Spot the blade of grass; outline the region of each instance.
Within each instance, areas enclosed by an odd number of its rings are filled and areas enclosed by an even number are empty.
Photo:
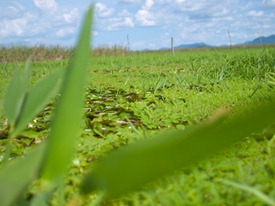
[[[17,136],[35,116],[37,114],[42,110],[52,97],[53,99],[54,95],[56,95],[59,90],[59,86],[61,82],[62,78],[61,78],[64,73],[63,69],[61,69],[45,78],[36,84],[26,95],[25,101],[21,112],[17,122],[14,129],[11,134],[13,136]]]
[[[97,197],[96,196],[95,200],[91,201],[92,202],[88,205],[91,206],[100,206],[100,205],[102,202],[104,198],[104,194],[105,195],[102,191],[101,193],[99,193]]]
[[[130,126],[133,130],[134,131],[141,137],[142,135],[132,123],[126,116],[126,119]]]
[[[249,135],[253,132],[259,132],[271,123],[275,121],[275,113],[274,100],[268,104],[259,106],[247,113],[242,118],[238,117],[232,118],[225,124],[224,117],[212,122],[196,127],[181,131],[177,131],[170,133],[163,134],[155,138],[139,142],[139,143],[127,146],[110,154],[95,164],[94,169],[86,175],[81,187],[83,193],[88,193],[97,190],[104,190],[109,198],[115,197],[139,188],[146,183],[168,174],[183,167],[189,166],[211,154],[221,149],[229,146],[233,143]]]
[[[248,192],[251,193],[261,200],[261,201],[270,206],[275,206],[275,201],[270,198],[266,195],[260,191],[252,187],[246,186],[248,185],[243,185],[238,183],[227,180],[221,180],[221,182],[227,185],[229,185],[238,189],[240,189]]]
[[[77,47],[72,61],[66,71],[61,90],[61,94],[56,107],[51,125],[51,132],[48,141],[48,145],[43,174],[46,179],[51,180],[61,177],[65,172],[72,157],[75,144],[79,131],[81,123],[82,111],[84,100],[84,95],[86,70],[89,68],[90,46],[90,39],[91,23],[93,10],[90,8],[87,13]]]
[[[56,189],[53,185],[50,185],[49,188],[48,188],[44,191],[43,192],[38,194],[37,196],[33,198],[30,204],[30,206],[45,206],[50,204],[50,201],[52,197],[53,196]]]
[[[12,144],[11,142],[13,137],[14,137],[12,133],[16,127],[16,125],[21,114],[26,98],[31,70],[30,62],[28,61],[25,67],[25,68],[24,72],[18,71],[13,77],[10,83],[6,92],[6,96],[4,104],[5,112],[7,116],[9,125],[10,125],[10,132],[9,134],[10,138],[7,145],[7,149],[4,154],[3,163],[4,166],[7,162],[10,155]]]
[[[45,144],[41,144],[35,148],[26,155],[26,157],[14,160],[14,161],[9,163],[5,168],[3,168],[0,174],[0,205],[3,206],[13,205],[14,201],[22,195],[26,189],[30,184],[37,176],[39,172],[44,154],[46,146]]]
[[[20,71],[16,72],[13,77],[10,83],[6,92],[6,95],[4,104],[5,112],[7,116],[9,123],[11,127],[11,131],[14,128],[17,121],[18,116],[20,115],[21,111],[27,91],[28,87],[30,73],[31,69],[30,62],[27,62],[24,72]]]

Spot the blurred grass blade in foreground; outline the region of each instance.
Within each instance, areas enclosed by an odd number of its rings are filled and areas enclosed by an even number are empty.
[[[45,178],[51,180],[58,178],[64,174],[72,157],[77,135],[80,131],[81,119],[83,111],[85,85],[85,81],[86,72],[89,66],[90,56],[90,38],[93,9],[91,7],[87,13],[77,47],[73,58],[65,72],[64,79],[60,90],[61,95],[58,100],[57,104],[51,124],[51,132],[48,139],[48,145],[45,162],[43,173]]]
[[[5,112],[12,130],[17,122],[18,118],[20,115],[26,96],[27,91],[28,89],[30,73],[31,73],[31,69],[30,62],[27,62],[26,66],[24,71],[17,71],[10,82],[7,90],[4,104]]]
[[[82,193],[88,193],[97,190],[102,190],[106,192],[106,196],[110,198],[119,196],[133,190],[138,189],[147,183],[158,178],[171,173],[176,170],[193,164],[211,154],[224,148],[229,146],[254,132],[260,132],[267,126],[275,121],[275,104],[274,99],[266,105],[262,104],[247,112],[238,117],[232,117],[228,119],[225,117],[218,118],[217,120],[206,123],[202,125],[181,131],[177,131],[160,135],[153,139],[142,141],[113,152],[108,155],[96,163],[93,170],[87,175],[82,184]]]
[[[229,185],[238,189],[240,189],[248,192],[256,196],[257,197],[263,202],[267,205],[271,206],[275,206],[275,201],[270,198],[266,195],[260,191],[252,187],[246,186],[248,185],[243,185],[238,183],[227,180],[221,180],[221,182],[227,185]]]
[[[59,86],[61,82],[64,71],[65,70],[61,69],[43,79],[34,86],[26,95],[23,107],[22,108],[14,129],[11,134],[12,136],[16,136],[20,134],[20,133],[35,116],[36,115],[42,110],[49,101],[52,98],[56,95],[59,90]]]
[[[15,201],[23,195],[26,189],[30,184],[34,180],[37,178],[42,162],[45,150],[46,145],[43,143],[36,147],[23,158],[19,158],[10,163],[10,164],[1,170],[0,177],[0,205],[3,206],[14,205]]]

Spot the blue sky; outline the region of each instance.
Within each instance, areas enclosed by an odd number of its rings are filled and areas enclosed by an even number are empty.
[[[164,0],[120,0],[116,1],[104,0],[100,1],[82,0],[77,1],[55,0],[2,0],[0,3],[0,45],[36,45],[40,44],[51,45],[74,46],[85,9],[91,4],[95,5],[95,13],[93,35],[93,47],[118,45],[127,46],[127,35],[129,39],[130,48],[134,50],[147,49],[157,49],[163,47],[169,47],[171,37],[174,37],[175,45],[192,43],[197,42],[204,42],[213,45],[218,45],[229,44],[228,31],[229,31],[233,44],[241,43],[248,40],[251,40],[259,36],[267,36],[275,33],[275,0]]]

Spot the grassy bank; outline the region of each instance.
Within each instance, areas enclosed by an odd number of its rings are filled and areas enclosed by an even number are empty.
[[[274,46],[265,48],[251,48],[188,50],[179,51],[173,56],[168,52],[134,52],[123,55],[94,55],[91,59],[91,67],[89,71],[89,86],[86,91],[84,114],[81,135],[75,157],[70,169],[65,190],[67,204],[85,204],[97,196],[93,195],[86,199],[80,198],[78,194],[78,186],[83,175],[94,161],[103,156],[110,151],[145,138],[153,138],[154,134],[173,129],[183,129],[200,123],[210,118],[218,111],[229,111],[238,116],[240,108],[249,108],[252,103],[268,101],[270,96],[274,94],[275,54]],[[147,185],[142,190],[119,199],[103,202],[102,205],[264,205],[263,200],[247,191],[224,183],[224,180],[229,180],[262,192],[271,198],[275,198],[274,180],[275,168],[274,153],[275,141],[275,125],[271,126],[259,134],[254,134],[238,143],[232,148],[213,157],[209,161],[197,163],[192,169],[184,169],[156,183]],[[25,153],[28,148],[44,140],[48,134],[49,118],[55,101],[53,100],[35,119],[24,133],[24,138],[19,138],[14,142],[13,153],[14,158]],[[49,57],[32,63],[33,70],[31,80],[31,85],[48,74],[66,65],[67,60],[58,60],[52,61]],[[24,68],[24,63],[8,61],[0,65],[0,103],[3,102],[4,94],[8,82],[15,70]],[[39,192],[41,185],[33,186],[25,195],[29,197]],[[5,150],[6,140],[4,136],[0,140],[1,153]],[[2,108],[0,110],[1,122],[5,119]],[[7,130],[6,125],[1,123],[0,130]]]

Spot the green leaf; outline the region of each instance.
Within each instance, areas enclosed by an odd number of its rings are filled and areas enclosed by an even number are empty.
[[[48,187],[42,192],[41,192],[36,196],[32,199],[30,206],[45,206],[49,205],[50,201],[51,200],[53,195],[56,190],[56,187],[53,183],[52,185],[48,185]]]
[[[25,158],[20,158],[15,160],[9,164],[4,168],[2,170],[0,174],[0,206],[6,206],[11,205],[23,194],[26,189],[30,184],[37,176],[40,169],[46,146],[45,144],[41,144],[28,153]]]
[[[39,82],[27,93],[24,104],[21,111],[14,129],[12,132],[12,136],[17,136],[27,125],[45,106],[49,101],[52,98],[56,95],[59,90],[60,85],[62,78],[61,78],[64,73],[64,69],[61,69],[43,79]]]
[[[61,95],[58,101],[51,124],[51,132],[48,141],[49,145],[48,145],[46,158],[43,173],[45,178],[51,180],[61,177],[66,170],[72,158],[77,135],[79,135],[83,110],[84,100],[85,81],[86,71],[89,67],[90,55],[90,38],[92,14],[92,8],[90,8],[87,13],[77,47],[73,58],[65,73],[64,80],[61,89]]]
[[[81,188],[83,193],[88,193],[97,190],[105,190],[107,198],[111,198],[139,188],[149,182],[172,172],[183,167],[189,166],[211,154],[221,149],[229,146],[233,143],[249,135],[253,132],[260,132],[268,125],[275,121],[275,113],[274,100],[265,106],[261,105],[241,117],[232,117],[225,121],[225,117],[219,119],[215,121],[206,123],[202,125],[181,131],[175,131],[171,133],[163,134],[155,138],[147,140],[134,144],[113,152],[95,164],[94,169],[89,173],[83,181]]]
[[[10,125],[14,125],[18,114],[21,108],[24,96],[25,95],[22,88],[22,83],[21,72],[17,72],[13,77],[11,80],[7,90],[4,104],[5,112],[9,121]]]
[[[12,129],[13,129],[15,125],[19,115],[20,115],[22,107],[23,106],[28,87],[30,72],[31,71],[30,62],[28,62],[25,67],[25,71],[23,72],[19,71],[15,73],[10,83],[6,92],[6,95],[4,104],[5,112],[6,114]]]
[[[234,187],[248,192],[253,194],[254,195],[267,205],[274,206],[275,206],[275,201],[270,198],[266,195],[260,191],[252,187],[250,187],[246,185],[244,185],[227,180],[221,180],[222,183],[223,181],[223,183]]]

